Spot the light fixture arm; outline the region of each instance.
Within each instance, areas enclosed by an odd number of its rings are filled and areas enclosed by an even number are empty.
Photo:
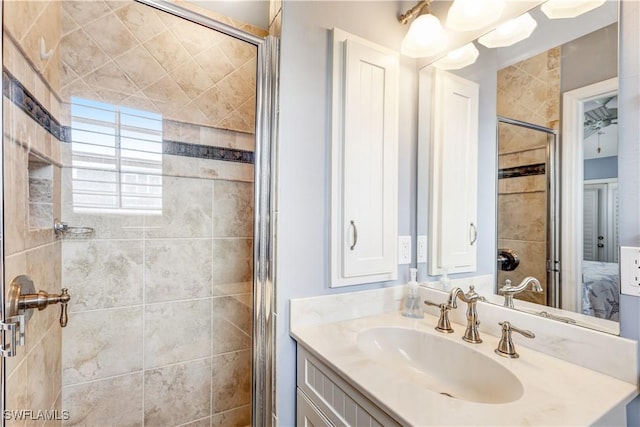
[[[428,7],[433,0],[420,0],[416,5],[411,8],[406,12],[398,17],[399,22],[402,24],[407,24],[408,22],[422,13],[424,9],[427,9],[426,12],[428,13]]]

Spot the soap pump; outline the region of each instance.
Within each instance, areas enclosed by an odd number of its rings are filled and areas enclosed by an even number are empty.
[[[402,313],[403,316],[413,318],[423,318],[424,316],[422,305],[420,299],[419,285],[417,281],[417,268],[410,268],[410,280],[408,284],[408,294],[404,301]]]

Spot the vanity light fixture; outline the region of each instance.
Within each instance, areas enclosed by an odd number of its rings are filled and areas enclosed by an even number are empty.
[[[455,70],[460,69],[472,64],[477,60],[479,53],[473,42],[472,42],[458,49],[452,51],[442,58],[433,64],[436,68],[444,70]]]
[[[422,0],[410,9],[404,14],[400,15],[398,19],[402,24],[406,24],[413,19],[408,31],[403,40],[401,46],[401,53],[414,58],[432,56],[445,49],[446,45],[446,36],[439,19],[430,13],[429,6],[432,0]]]
[[[606,0],[549,0],[541,6],[542,12],[550,19],[557,19],[572,18],[576,17],[601,6],[604,4]]]
[[[489,48],[494,48],[510,46],[529,37],[537,26],[537,22],[533,19],[529,13],[525,13],[519,17],[506,22],[487,34],[478,39],[479,43]]]
[[[505,0],[455,0],[448,12],[446,26],[449,29],[461,32],[476,30],[486,27],[500,18],[505,6]]]

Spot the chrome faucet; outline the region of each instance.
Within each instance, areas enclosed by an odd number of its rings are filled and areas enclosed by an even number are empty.
[[[525,330],[518,328],[514,326],[508,321],[500,322],[498,323],[502,328],[502,332],[500,341],[497,348],[495,349],[495,353],[501,356],[509,358],[518,358],[519,356],[515,349],[511,336],[512,331],[518,332],[522,335],[527,338],[535,338],[535,334],[529,330]]]
[[[448,302],[448,305],[453,308],[457,308],[457,297],[468,304],[466,315],[467,319],[467,326],[464,335],[462,339],[467,342],[472,343],[481,343],[482,341],[479,334],[478,327],[479,324],[476,306],[477,302],[483,300],[475,291],[474,285],[470,285],[469,290],[466,294],[458,287],[454,287],[451,291]]]
[[[527,285],[532,284],[533,291],[538,292],[543,292],[543,290],[539,280],[531,276],[530,276],[523,279],[519,285],[515,286],[511,286],[511,280],[506,280],[504,285],[500,290],[499,288],[499,293],[505,296],[503,307],[514,308],[513,297],[516,294],[521,292],[526,289]]]

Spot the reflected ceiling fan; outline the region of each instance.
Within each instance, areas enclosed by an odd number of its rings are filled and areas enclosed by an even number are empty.
[[[618,123],[617,95],[611,97],[595,100],[585,104],[584,123],[584,138],[587,138],[606,127]]]

